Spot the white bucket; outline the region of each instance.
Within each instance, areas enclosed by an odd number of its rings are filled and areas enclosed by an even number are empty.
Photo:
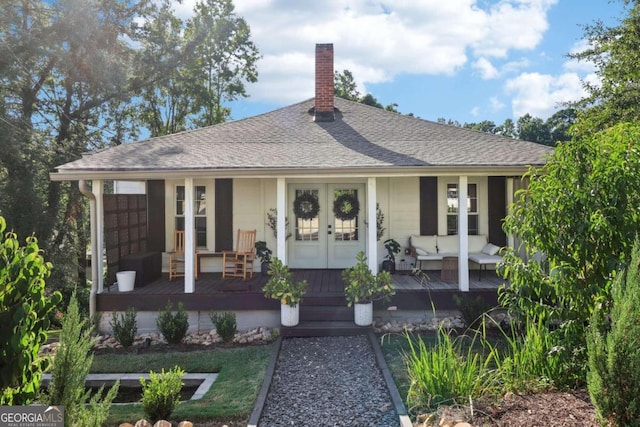
[[[373,321],[373,302],[367,303],[354,303],[354,320],[356,325],[361,326],[370,326]]]
[[[117,280],[118,286],[118,292],[131,292],[134,288],[136,273],[136,271],[122,271],[116,273]]]
[[[299,303],[294,307],[285,304],[281,304],[281,323],[283,326],[292,327],[298,325],[299,321]]]

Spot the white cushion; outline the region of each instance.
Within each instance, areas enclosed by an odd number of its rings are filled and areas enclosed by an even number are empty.
[[[481,252],[487,243],[487,239],[486,235],[468,235],[468,253],[476,253]]]
[[[490,255],[483,253],[474,253],[469,255],[469,260],[481,265],[490,264],[496,264],[502,261],[504,259],[498,255]]]
[[[421,256],[428,255],[428,252],[422,249],[423,248],[416,247],[415,250],[417,255]]]
[[[438,253],[444,253],[459,254],[459,241],[458,243],[459,236],[455,235],[451,235],[449,236],[438,236],[437,243]]]
[[[416,254],[418,249],[422,250],[426,253],[437,253],[436,236],[425,236],[411,235],[411,244],[416,250]]]
[[[495,255],[499,252],[500,248],[500,247],[490,243],[488,243],[482,248],[481,252],[488,255]]]

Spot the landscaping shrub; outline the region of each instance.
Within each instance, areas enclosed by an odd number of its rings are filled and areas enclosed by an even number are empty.
[[[123,347],[127,348],[133,345],[137,331],[137,321],[136,323],[137,312],[135,308],[131,307],[124,313],[120,315],[114,312],[110,324],[114,337]]]
[[[419,336],[415,342],[413,338],[407,335],[410,350],[404,357],[410,383],[407,400],[412,409],[433,409],[441,404],[464,403],[470,398],[475,398],[491,393],[495,384],[495,371],[490,367],[495,355],[495,350],[489,349],[485,352],[477,352],[478,338],[485,344],[484,339],[477,333],[472,337],[464,336],[452,337],[450,332],[441,327],[437,331],[437,343],[430,349]]]
[[[233,342],[237,328],[236,317],[235,313],[231,312],[224,312],[222,313],[210,313],[210,318],[215,327],[218,334],[221,338],[224,343],[228,343]]]
[[[38,354],[40,346],[46,342],[50,319],[61,299],[61,294],[57,292],[45,297],[45,281],[49,276],[52,266],[43,259],[35,237],[27,238],[25,246],[20,246],[17,236],[11,232],[4,234],[6,227],[5,219],[0,216],[0,236],[4,236],[0,244],[0,405],[22,405],[30,403],[36,396],[40,384],[42,373],[49,365],[49,359],[40,358]]]
[[[631,262],[627,271],[619,274],[613,284],[611,306],[601,305],[594,311],[588,331],[587,338],[589,365],[587,380],[589,393],[601,421],[613,426],[640,426],[640,264],[640,246],[637,238],[632,253]]]
[[[142,407],[147,417],[154,423],[159,420],[167,420],[180,401],[180,393],[183,385],[182,378],[184,372],[180,367],[176,366],[171,370],[166,373],[163,368],[160,374],[150,371],[150,377],[148,382],[144,378],[140,378],[140,382],[142,387]]]
[[[166,341],[170,344],[180,344],[186,335],[189,327],[188,319],[188,315],[184,309],[182,303],[178,304],[177,312],[173,313],[172,308],[172,303],[168,302],[167,306],[163,312],[159,313],[157,320],[157,326]]]
[[[119,386],[119,381],[103,396],[103,387],[92,396],[90,390],[85,391],[85,377],[89,372],[93,359],[93,355],[89,353],[95,341],[91,336],[91,328],[88,321],[81,318],[75,293],[71,297],[67,310],[62,319],[62,328],[60,336],[60,344],[53,359],[50,383],[45,394],[40,399],[42,403],[50,405],[63,405],[65,409],[65,426],[80,426],[95,427],[102,426],[108,415],[111,403],[116,396]]]
[[[484,317],[484,315],[490,308],[490,307],[481,296],[472,297],[465,294],[462,296],[454,295],[454,300],[461,314],[463,320],[467,328],[476,328],[480,326]]]

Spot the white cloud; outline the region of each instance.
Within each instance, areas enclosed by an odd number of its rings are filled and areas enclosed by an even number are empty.
[[[508,94],[513,95],[512,104],[513,116],[517,118],[528,113],[535,117],[546,119],[561,107],[560,103],[579,100],[585,95],[579,75],[575,73],[564,73],[558,76],[536,73],[524,73],[507,81],[505,87]]]
[[[501,110],[505,107],[505,105],[499,98],[495,97],[491,97],[489,101],[490,105],[490,108],[492,112],[497,112]]]
[[[483,57],[481,57],[472,64],[472,68],[477,70],[480,72],[481,78],[485,80],[494,79],[500,76],[500,72],[494,67],[490,61]]]
[[[596,69],[595,64],[587,61],[574,59],[569,59],[563,64],[563,68],[568,71],[579,73],[593,73]],[[572,46],[569,52],[573,54],[583,52],[589,48],[589,44],[587,40],[580,40]]]
[[[235,0],[236,12],[245,18],[251,27],[252,38],[265,58],[259,63],[259,82],[248,87],[252,99],[272,103],[285,103],[313,96],[313,56],[315,43],[334,43],[336,70],[350,69],[358,80],[359,89],[367,83],[389,82],[398,74],[453,75],[469,63],[471,54],[479,58],[472,65],[488,77],[507,70],[491,68],[490,58],[505,58],[513,50],[533,50],[541,40],[548,27],[547,11],[558,0],[501,0],[488,7],[484,1],[474,0],[441,1],[437,0],[400,0],[384,4],[367,0],[328,0],[321,2],[290,0]],[[181,10],[192,9],[194,0],[184,2]]]

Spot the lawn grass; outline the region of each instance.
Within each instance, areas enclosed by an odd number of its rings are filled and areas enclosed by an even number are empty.
[[[201,400],[183,402],[176,408],[171,417],[175,421],[188,420],[195,423],[214,420],[227,421],[241,419],[248,419],[263,381],[273,344],[228,349],[220,348],[203,351],[164,353],[109,355],[95,355],[91,373],[140,372],[167,370],[177,365],[188,373],[207,372],[219,372],[218,377],[211,388]],[[129,405],[112,405],[107,425],[116,426],[123,422],[135,423],[138,419],[145,418],[142,408],[138,403]]]

